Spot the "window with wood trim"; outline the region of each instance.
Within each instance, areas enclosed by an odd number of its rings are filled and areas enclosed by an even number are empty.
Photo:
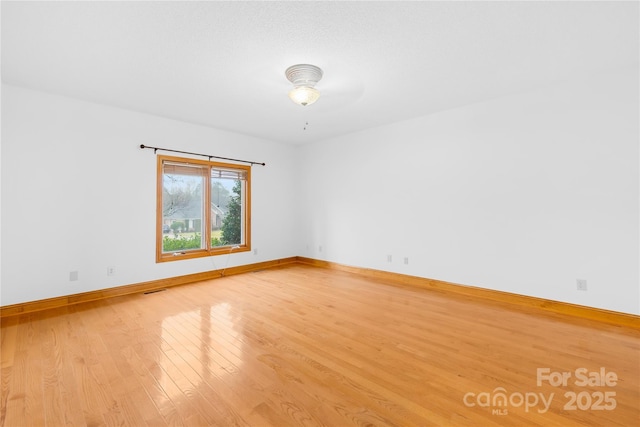
[[[221,163],[209,161],[166,156],[158,156],[157,189],[157,222],[156,261],[161,262],[246,251],[250,251],[250,166]]]

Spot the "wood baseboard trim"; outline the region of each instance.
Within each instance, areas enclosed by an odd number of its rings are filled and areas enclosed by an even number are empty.
[[[323,268],[348,272],[394,284],[416,287],[465,297],[476,298],[517,306],[526,307],[558,314],[582,318],[633,329],[640,330],[640,316],[551,300],[447,282],[438,280],[367,268],[358,267],[298,256],[227,268],[224,272],[224,276],[239,274],[297,263]],[[222,277],[223,270],[213,270],[204,272],[138,283],[82,293],[4,306],[0,306],[0,318],[34,312],[86,302],[177,286]]]
[[[98,300],[130,294],[139,293],[197,282],[219,278],[223,276],[228,276],[276,267],[297,262],[297,257],[290,257],[281,259],[227,268],[223,270],[215,270],[168,278],[155,280],[93,291],[10,305],[0,307],[0,319],[11,316],[66,306],[85,302]]]
[[[326,261],[303,257],[297,257],[297,262],[312,266],[349,272],[395,284],[412,286],[467,297],[478,298],[511,305],[531,308],[559,314],[588,319],[627,328],[640,330],[640,316],[551,300],[477,287],[463,285],[437,280],[366,268],[356,267]]]

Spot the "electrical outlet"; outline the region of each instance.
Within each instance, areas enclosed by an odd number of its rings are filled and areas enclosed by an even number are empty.
[[[116,272],[115,266],[108,266],[107,269],[107,276],[115,276]]]
[[[322,249],[322,245],[319,245],[318,247],[318,251],[321,252],[322,252],[323,248]]]
[[[392,255],[387,255],[387,262],[390,263],[392,262]]]
[[[72,281],[77,281],[79,277],[79,275],[78,271],[71,271],[69,274],[69,280]]]
[[[255,247],[253,251],[254,255],[258,255],[258,249],[256,248]]]
[[[409,264],[409,259],[408,257],[404,257],[404,264],[407,265]]]
[[[583,291],[587,291],[587,280],[581,279],[577,279],[577,290]]]

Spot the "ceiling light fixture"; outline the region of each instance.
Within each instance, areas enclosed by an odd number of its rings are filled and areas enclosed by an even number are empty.
[[[314,88],[315,84],[322,78],[323,74],[322,70],[316,66],[308,64],[298,64],[290,67],[285,71],[285,75],[290,82],[293,83],[294,87],[288,94],[291,100],[297,104],[304,106],[310,105],[317,101],[320,96],[319,91]]]

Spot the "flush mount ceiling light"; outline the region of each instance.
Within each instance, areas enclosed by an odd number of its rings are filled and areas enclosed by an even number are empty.
[[[293,83],[294,87],[288,94],[291,100],[297,104],[304,106],[310,105],[317,101],[321,94],[313,86],[322,78],[323,74],[322,70],[316,66],[308,64],[298,64],[290,67],[285,71],[285,75],[290,82]]]

